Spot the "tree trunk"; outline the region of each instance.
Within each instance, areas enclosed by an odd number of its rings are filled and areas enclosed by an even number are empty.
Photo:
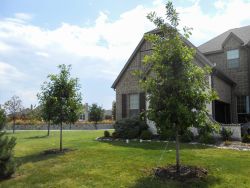
[[[61,121],[60,128],[60,150],[62,153],[62,123]]]
[[[70,131],[71,129],[71,122],[70,124]]]
[[[96,131],[97,129],[97,122],[95,122],[94,124]]]
[[[51,135],[50,134],[50,120],[48,123],[48,129],[47,136]]]
[[[180,148],[179,143],[179,128],[177,124],[176,126],[176,171],[179,176],[180,172],[180,157],[179,152]]]
[[[13,135],[15,132],[15,124],[16,120],[14,118],[13,123]]]

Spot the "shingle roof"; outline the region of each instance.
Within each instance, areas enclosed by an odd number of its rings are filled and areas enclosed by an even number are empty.
[[[240,39],[243,43],[243,45],[247,45],[250,41],[250,25],[248,26],[237,28],[231,29],[221,34],[205,43],[199,46],[198,48],[202,53],[206,53],[218,51],[222,49],[222,45],[223,43],[231,33],[232,33]]]
[[[199,49],[200,48],[195,47],[191,42],[183,37],[184,42],[189,46],[195,49],[196,49],[196,58],[197,58],[205,65],[207,65],[213,68],[213,73],[217,76],[218,76],[222,79],[228,83],[232,85],[236,84],[235,83],[232,79],[227,76],[221,71],[214,67],[213,63],[210,62],[202,53]],[[144,35],[141,40],[132,54],[121,71],[116,79],[112,85],[111,88],[115,89],[118,83],[123,75],[126,71],[129,65],[132,61],[136,54],[139,50],[141,46],[145,40]],[[154,29],[144,34],[151,33],[156,33],[160,31],[158,29]],[[249,25],[249,29],[250,31],[250,27]],[[225,37],[224,41],[226,39]],[[223,41],[222,42],[223,44]]]

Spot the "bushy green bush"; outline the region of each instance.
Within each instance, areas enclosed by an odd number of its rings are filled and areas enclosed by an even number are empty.
[[[176,138],[175,132],[171,129],[165,129],[167,130],[163,130],[159,132],[160,140],[163,140],[174,141]],[[183,131],[179,133],[180,135],[180,141],[183,142],[190,142],[194,140],[194,136],[192,132],[188,129],[185,131]]]
[[[200,143],[211,144],[215,144],[216,142],[215,138],[210,134],[206,135],[199,135],[198,140]]]
[[[229,129],[223,127],[220,132],[220,134],[223,140],[225,141],[229,141],[230,140],[232,135],[233,135],[233,132]]]
[[[110,132],[106,130],[104,132],[104,137],[106,138],[110,137]]]
[[[143,130],[147,130],[148,128],[147,124],[143,121],[141,120],[137,117],[133,118],[128,118],[117,121],[114,125],[115,132],[114,134],[116,138],[121,138],[128,139],[139,138]]]
[[[205,125],[205,126],[198,128],[198,140],[200,143],[211,144],[215,144],[216,142],[216,141],[213,135],[211,134],[214,132],[219,132],[216,130],[217,126],[216,124],[213,128],[213,126]]]
[[[173,130],[171,129],[166,129],[164,130],[160,130],[159,133],[159,139],[162,140],[166,140],[171,141],[175,140],[175,134]]]
[[[244,134],[242,138],[242,142],[246,143],[250,143],[250,135],[246,134]]]
[[[115,138],[119,138],[117,133],[115,132],[112,133],[112,138],[117,139]]]
[[[188,129],[185,131],[186,132],[181,133],[180,138],[181,142],[190,142],[194,140],[194,135],[192,131]]]
[[[0,111],[0,179],[2,179],[10,177],[15,171],[16,165],[14,159],[13,153],[13,149],[16,143],[16,139],[14,137],[8,138],[3,131],[3,130],[5,123],[6,117],[4,112],[1,108]]]
[[[152,139],[153,135],[151,131],[147,130],[143,130],[141,133],[140,138],[144,140],[148,140]]]

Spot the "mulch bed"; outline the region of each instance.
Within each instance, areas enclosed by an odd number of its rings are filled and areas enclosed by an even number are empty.
[[[52,154],[63,154],[67,152],[74,151],[74,149],[67,148],[63,148],[61,152],[59,149],[51,149],[43,151],[44,156],[45,155]]]
[[[183,181],[198,179],[202,179],[206,177],[208,173],[209,172],[205,169],[200,167],[192,166],[180,166],[180,174],[177,174],[176,171],[176,166],[174,165],[169,165],[171,166],[163,167],[159,167],[155,169],[154,168],[154,172],[155,176],[161,179],[169,179]]]

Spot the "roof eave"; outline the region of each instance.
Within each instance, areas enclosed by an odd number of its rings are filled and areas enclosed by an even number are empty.
[[[139,43],[133,52],[132,55],[131,55],[123,68],[114,82],[111,87],[111,88],[115,89],[117,85],[117,84],[119,81],[121,77],[128,67],[130,63],[130,61],[132,61],[134,57],[140,48],[140,46],[141,46],[145,39],[144,38],[144,34],[143,36]]]

